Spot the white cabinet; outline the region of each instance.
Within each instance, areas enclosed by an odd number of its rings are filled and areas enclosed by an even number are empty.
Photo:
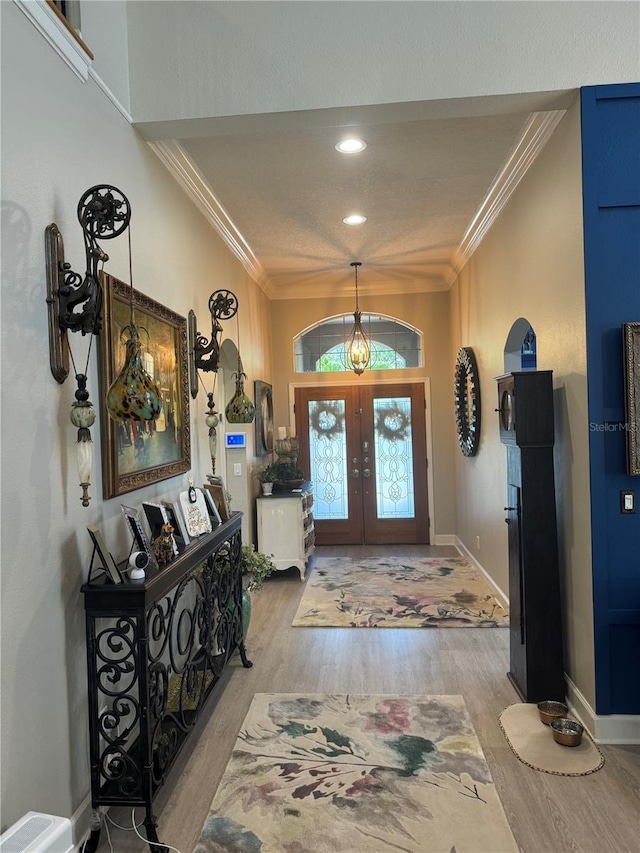
[[[313,503],[313,491],[309,483],[300,490],[292,492],[277,492],[269,496],[258,496],[257,502],[258,551],[271,556],[278,570],[284,570],[296,566],[299,570],[303,582],[306,566],[315,548],[315,538],[312,507]]]

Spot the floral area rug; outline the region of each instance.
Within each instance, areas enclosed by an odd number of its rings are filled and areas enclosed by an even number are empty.
[[[230,760],[193,853],[335,853],[427,853],[517,853],[518,849],[508,824],[462,696],[398,696],[257,694],[245,719]]]
[[[333,558],[318,558],[313,574],[309,578],[292,626],[308,627],[403,628],[456,627],[508,627],[508,615],[478,571],[461,558],[419,558],[415,559],[383,558],[356,560]]]

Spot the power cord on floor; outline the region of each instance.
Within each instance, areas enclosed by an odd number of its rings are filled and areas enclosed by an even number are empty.
[[[141,835],[138,829],[145,824],[143,820],[137,826],[135,822],[135,809],[132,809],[131,819],[133,823],[131,827],[122,826],[114,821],[106,812],[102,813],[98,812],[99,816],[98,825],[93,829],[99,829],[104,823],[104,826],[110,850],[110,853],[114,853],[114,849],[108,825],[109,823],[113,826],[123,831],[135,832],[137,836],[147,844],[150,843],[148,839]],[[157,841],[158,846],[164,847],[168,850],[175,851],[175,853],[181,853],[178,849],[161,841]],[[80,853],[85,853],[87,845],[91,839],[89,836],[85,841],[81,848]]]
[[[138,831],[136,827],[135,820],[135,809],[136,808],[132,809],[132,814],[131,818],[132,822],[132,827],[136,834],[140,838],[147,843],[149,843],[148,839],[143,837]],[[164,847],[168,850],[175,851],[175,853],[182,853],[177,848],[170,845],[165,842],[158,841],[157,844]]]
[[[107,814],[105,814],[106,819],[115,827],[121,830],[130,832],[144,825],[144,820],[139,824],[137,828],[133,826],[131,827],[125,827],[118,824]]]

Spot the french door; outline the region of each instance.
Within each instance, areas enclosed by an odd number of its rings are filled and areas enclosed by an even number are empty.
[[[296,432],[300,447],[299,463],[314,483],[314,521],[317,544],[396,544],[429,543],[424,385],[420,383],[395,384],[302,388],[295,389]]]

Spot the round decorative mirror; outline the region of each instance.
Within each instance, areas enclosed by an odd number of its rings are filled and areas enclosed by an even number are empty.
[[[472,348],[465,347],[458,350],[455,369],[455,407],[457,434],[459,444],[464,455],[469,456],[475,455],[478,449],[480,434],[480,384],[476,360]]]

